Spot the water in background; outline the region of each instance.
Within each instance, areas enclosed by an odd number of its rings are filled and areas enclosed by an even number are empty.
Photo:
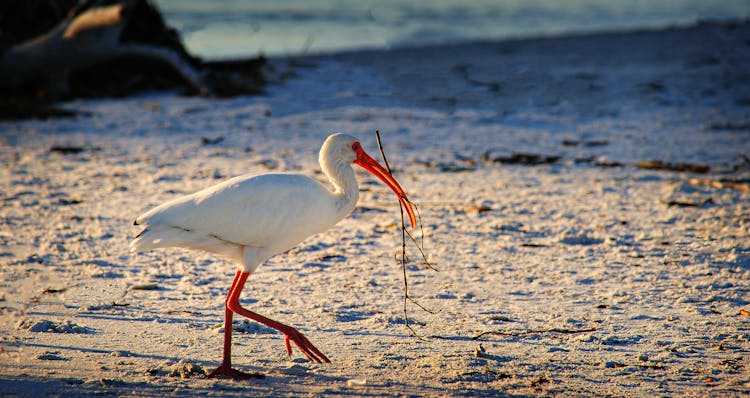
[[[294,55],[366,48],[386,49],[400,46],[455,42],[476,39],[497,39],[562,34],[576,32],[649,28],[692,23],[702,19],[746,18],[750,16],[750,0],[494,0],[273,0],[154,0],[165,15],[168,24],[179,30],[188,49],[195,54],[209,58],[220,58],[257,55]]]

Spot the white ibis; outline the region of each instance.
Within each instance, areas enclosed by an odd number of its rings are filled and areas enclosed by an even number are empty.
[[[256,176],[246,175],[233,178],[195,193],[177,198],[154,208],[138,217],[133,224],[146,227],[130,244],[132,252],[170,246],[202,250],[214,253],[238,264],[238,269],[228,293],[225,304],[224,340],[222,364],[207,376],[225,375],[236,380],[259,376],[233,369],[231,365],[232,314],[236,313],[275,329],[284,335],[287,353],[291,356],[291,341],[312,361],[330,363],[329,359],[296,329],[265,317],[241,307],[239,297],[248,277],[259,265],[271,257],[290,249],[309,236],[326,230],[351,213],[358,201],[358,187],[352,163],[360,166],[374,175],[394,191],[406,210],[412,227],[416,224],[414,212],[404,191],[392,175],[365,152],[357,138],[344,134],[332,134],[325,140],[319,155],[320,165],[333,186],[333,191],[312,178],[300,174],[276,173]]]

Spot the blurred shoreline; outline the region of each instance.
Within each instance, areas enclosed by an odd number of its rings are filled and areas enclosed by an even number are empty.
[[[617,0],[606,2],[587,0],[550,3],[540,0],[518,0],[459,2],[445,0],[404,2],[387,0],[378,2],[331,0],[311,2],[292,0],[280,1],[262,0],[253,1],[227,0],[208,6],[197,0],[157,0],[156,4],[161,10],[167,23],[178,30],[186,46],[192,53],[210,59],[220,59],[262,55],[271,56],[292,56],[361,50],[384,50],[408,47],[481,41],[492,41],[556,37],[613,31],[626,31],[689,26],[707,20],[723,21],[750,17],[750,4],[739,0],[717,2],[689,0],[676,0],[665,4],[657,2],[635,3],[631,1]]]

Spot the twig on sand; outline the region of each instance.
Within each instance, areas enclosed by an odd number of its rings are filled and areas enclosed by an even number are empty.
[[[549,329],[530,330],[515,332],[493,331],[486,331],[472,337],[473,340],[476,340],[488,335],[517,336],[532,334],[551,333],[571,334],[592,332],[597,330],[597,328],[574,329],[554,328]]]
[[[710,171],[710,166],[702,164],[678,163],[674,164],[665,162],[658,160],[653,160],[649,161],[641,161],[634,163],[637,168],[653,170],[666,170],[680,172],[688,172],[704,174]]]
[[[400,262],[403,271],[404,291],[404,299],[403,310],[405,325],[415,337],[421,340],[428,340],[417,333],[410,324],[407,311],[407,305],[410,301],[424,311],[432,314],[437,313],[428,309],[409,295],[406,268],[406,264],[408,260],[406,253],[406,237],[408,236],[410,240],[417,248],[423,260],[423,263],[431,270],[437,271],[429,261],[424,251],[423,242],[424,244],[424,231],[422,227],[422,221],[421,214],[417,205],[411,202],[416,211],[421,234],[421,243],[417,241],[409,231],[405,228],[404,211],[403,205],[399,202],[401,221],[401,232],[402,242],[400,260],[395,253],[396,260]],[[378,146],[386,168],[390,174],[392,172],[383,149],[379,132],[377,129],[375,133]]]
[[[662,200],[661,202],[665,204],[670,207],[674,206],[683,207],[702,207],[708,204],[713,203],[713,199],[709,197],[700,201],[695,202],[691,201],[673,200]]]
[[[738,190],[746,192],[750,192],[750,185],[741,183],[737,180],[725,179],[716,180],[702,179],[692,178],[687,180],[687,183],[691,185],[702,185],[709,186],[715,188],[726,188]],[[747,182],[746,180],[743,182]]]

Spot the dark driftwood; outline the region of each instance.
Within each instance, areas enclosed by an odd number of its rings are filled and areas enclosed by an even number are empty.
[[[260,70],[264,63],[263,58],[232,61],[206,62],[189,54],[181,43],[178,34],[166,25],[156,7],[147,0],[94,0],[84,1],[77,5],[72,0],[29,0],[1,2],[0,11],[0,75],[0,110],[19,109],[18,103],[36,102],[76,97],[126,96],[142,90],[176,90],[186,94],[229,96],[261,92],[264,80]]]

